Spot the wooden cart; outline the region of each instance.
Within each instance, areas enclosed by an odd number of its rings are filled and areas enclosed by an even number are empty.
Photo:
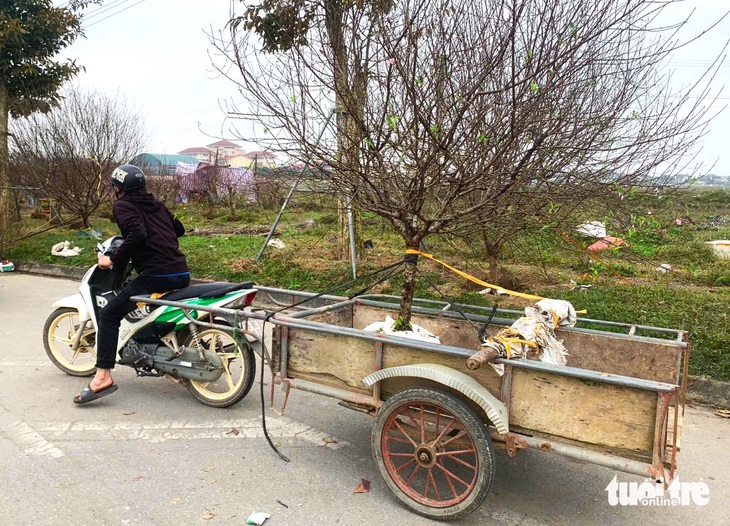
[[[456,519],[476,510],[487,496],[494,474],[494,446],[505,448],[510,456],[525,448],[533,448],[665,481],[674,477],[679,446],[689,352],[688,335],[682,331],[582,319],[576,328],[556,330],[569,352],[567,367],[545,364],[535,359],[496,360],[504,365],[504,376],[499,376],[490,365],[471,372],[465,362],[479,347],[476,327],[485,322],[491,309],[415,300],[413,322],[439,336],[441,345],[361,330],[371,323],[398,314],[398,298],[370,295],[351,300],[340,298],[319,299],[319,306],[273,317],[272,374],[284,391],[283,411],[291,387],[321,394],[373,411],[372,451],[383,478],[397,497],[415,512],[434,519]],[[261,288],[276,306],[302,301],[302,293]],[[500,310],[488,328],[491,334],[512,323],[522,313]]]
[[[374,294],[353,299],[260,287],[256,303],[270,310],[268,316],[261,311],[215,313],[246,333],[255,318],[273,324],[271,354],[267,356],[273,377],[272,404],[276,385],[282,389],[280,412],[284,411],[292,388],[334,397],[342,404],[373,413],[372,452],[385,482],[405,505],[425,517],[444,520],[461,518],[478,508],[487,496],[495,473],[495,447],[506,449],[509,455],[531,448],[669,482],[676,474],[690,345],[684,331],[584,319],[574,328],[556,330],[569,353],[567,366],[548,365],[535,359],[497,359],[505,367],[502,377],[488,364],[472,372],[465,363],[479,347],[476,327],[485,324],[491,309],[415,299],[412,321],[440,337],[440,344],[361,330],[372,322],[384,320],[386,315],[397,316],[398,298]],[[499,309],[488,328],[489,334],[511,324],[522,313]]]

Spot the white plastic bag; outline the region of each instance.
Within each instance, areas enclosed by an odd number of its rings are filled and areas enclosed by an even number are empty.
[[[393,325],[395,324],[395,320],[388,315],[385,321],[381,322],[373,322],[363,329],[364,331],[371,332],[379,332],[401,337],[428,341],[434,343],[440,343],[439,337],[417,325],[412,323],[412,330],[408,331],[397,331],[393,330]]]
[[[83,248],[77,247],[71,247],[71,243],[69,241],[65,241],[56,244],[52,246],[51,253],[53,256],[70,257],[79,255]]]

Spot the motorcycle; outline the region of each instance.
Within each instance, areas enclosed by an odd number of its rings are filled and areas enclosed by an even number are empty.
[[[201,306],[211,309],[241,309],[250,306],[257,292],[252,283],[216,283],[195,284],[159,295],[147,295],[152,299],[183,303],[186,307],[141,303],[121,321],[118,343],[119,364],[134,368],[138,377],[159,377],[167,375],[184,384],[190,393],[203,404],[214,407],[228,407],[242,400],[253,386],[255,372],[255,352],[247,336],[242,333],[234,316],[194,309]],[[95,372],[96,355],[95,348],[99,312],[115,293],[115,272],[93,265],[84,275],[77,294],[60,299],[53,303],[54,310],[46,320],[43,331],[44,345],[47,355],[57,368],[72,376],[92,376]],[[97,250],[109,256],[123,241],[122,236],[115,236],[97,245]],[[132,273],[128,268],[123,277],[127,281]]]

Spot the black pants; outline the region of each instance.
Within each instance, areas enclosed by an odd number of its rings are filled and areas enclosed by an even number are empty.
[[[190,276],[188,274],[180,276],[164,277],[139,276],[122,289],[117,296],[110,300],[100,313],[97,340],[97,357],[96,368],[113,369],[116,362],[116,354],[121,320],[130,312],[136,308],[136,304],[128,300],[132,296],[157,292],[165,292],[186,287],[190,284]]]

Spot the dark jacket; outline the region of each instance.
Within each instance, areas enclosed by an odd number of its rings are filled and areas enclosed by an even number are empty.
[[[130,258],[137,273],[152,276],[174,274],[188,272],[188,268],[184,254],[179,249],[178,238],[185,233],[184,225],[160,202],[143,189],[127,192],[113,204],[114,217],[124,239],[122,244],[110,258],[116,268],[126,268]]]

